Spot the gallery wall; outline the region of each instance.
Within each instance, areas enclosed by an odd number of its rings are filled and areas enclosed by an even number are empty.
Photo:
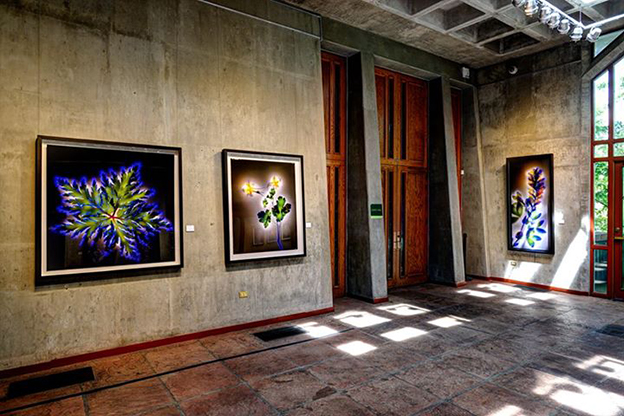
[[[590,113],[589,92],[581,83],[583,59],[588,54],[579,45],[569,44],[562,47],[504,64],[480,70],[478,94],[482,167],[481,173],[475,170],[480,167],[472,163],[464,165],[473,167],[469,177],[482,180],[484,185],[484,216],[487,253],[481,252],[481,257],[488,260],[489,276],[486,265],[469,260],[467,273],[483,277],[496,277],[585,292],[589,290],[589,264],[588,251],[590,178],[588,117],[581,117]],[[547,154],[554,154],[555,255],[520,253],[507,250],[507,235],[505,187],[505,164],[508,157]],[[469,235],[478,233],[479,222],[464,222],[464,229]],[[508,70],[510,65],[517,65],[518,75],[510,75]],[[464,193],[464,202],[475,198]],[[472,149],[465,154],[478,157]],[[464,210],[472,208],[464,205]]]
[[[139,1],[27,2],[0,6],[0,188],[3,192],[0,206],[0,370],[67,356],[177,335],[332,307],[330,272],[319,38],[281,27],[192,0],[143,0]],[[194,233],[184,233],[184,267],[178,272],[160,273],[59,286],[35,288],[35,142],[37,135],[45,135],[181,147],[183,168],[183,224],[195,224]],[[221,175],[221,150],[225,148],[304,155],[307,234],[307,257],[225,267]],[[314,28],[314,17],[302,13],[294,17],[298,25]],[[248,299],[238,299],[240,290],[248,291]],[[260,10],[267,1],[254,5]]]

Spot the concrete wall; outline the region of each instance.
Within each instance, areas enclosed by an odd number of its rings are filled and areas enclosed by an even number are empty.
[[[582,86],[581,48],[577,45],[569,45],[509,63],[518,65],[519,73],[515,76],[509,76],[506,65],[500,65],[480,71],[478,94],[479,100],[482,166],[485,201],[486,250],[489,258],[490,276],[499,277],[582,291],[589,290],[589,266],[588,251],[590,176],[589,133],[585,119],[590,117],[589,96]],[[563,215],[565,223],[555,225],[555,255],[526,254],[507,251],[506,239],[505,162],[508,157],[537,154],[554,153],[555,212]],[[475,261],[468,261],[468,274],[480,275],[487,268]],[[465,221],[464,225],[469,237],[479,233],[480,222]],[[468,174],[464,181],[474,178],[474,163],[464,163]],[[475,148],[465,148],[465,156],[475,155]],[[477,254],[469,247],[468,251],[472,257]],[[464,202],[474,196],[464,194]],[[470,208],[464,205],[464,213]],[[518,266],[511,266],[514,260]]]
[[[25,1],[2,2],[0,10],[0,190],[0,345],[0,370],[75,354],[191,332],[330,307],[331,294],[319,39],[192,0],[86,1]],[[184,222],[196,226],[195,233],[184,235],[185,265],[181,272],[34,290],[35,141],[37,134],[183,147]],[[224,148],[303,154],[305,161],[306,219],[314,225],[307,232],[307,258],[269,262],[226,270],[224,262],[220,151]],[[254,7],[261,9],[273,2],[255,0]],[[249,291],[249,299],[237,299],[238,290]],[[314,19],[302,13],[297,19]],[[270,9],[274,17],[280,10]]]

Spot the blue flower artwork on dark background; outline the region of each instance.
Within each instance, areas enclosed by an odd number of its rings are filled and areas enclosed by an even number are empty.
[[[141,248],[148,248],[151,240],[159,233],[165,231],[173,231],[173,226],[156,204],[151,201],[155,194],[154,190],[144,185],[141,179],[141,163],[137,162],[129,166],[101,171],[99,177],[75,179],[58,176],[54,178],[54,183],[60,193],[62,202],[58,209],[65,217],[61,223],[51,227],[52,231],[80,240],[80,246],[86,245],[96,249],[100,260],[117,250],[124,259],[136,262],[141,262]]]
[[[534,248],[537,242],[541,241],[544,236],[547,232],[545,225],[546,219],[540,211],[540,207],[546,186],[545,184],[546,180],[543,169],[534,166],[527,174],[528,190],[528,195],[525,199],[521,192],[517,190],[512,194],[511,215],[512,224],[517,222],[521,218],[521,224],[520,228],[515,234],[513,238],[513,247],[520,247],[526,243],[529,247]]]
[[[507,159],[507,168],[508,182],[507,186],[508,210],[508,249],[513,250],[547,253],[554,253],[552,217],[553,213],[552,164],[552,155],[539,155]]]

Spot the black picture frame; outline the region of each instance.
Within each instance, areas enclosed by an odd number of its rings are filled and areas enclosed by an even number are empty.
[[[88,281],[111,278],[118,278],[176,271],[184,267],[183,220],[182,172],[182,149],[178,147],[172,147],[75,138],[70,138],[40,135],[36,139],[36,191],[35,202],[36,206],[35,231],[36,240],[35,249],[35,286],[44,286]],[[126,152],[139,152],[143,154],[172,155],[171,183],[173,188],[173,200],[174,214],[171,221],[174,245],[174,257],[173,261],[153,262],[147,262],[132,264],[109,265],[102,267],[93,266],[51,270],[47,268],[48,261],[47,242],[49,232],[47,199],[49,186],[46,167],[48,163],[47,154],[49,146],[60,146],[68,148]]]
[[[303,257],[307,256],[305,210],[304,159],[302,155],[223,149],[222,154],[222,182],[223,198],[224,248],[226,265],[280,259]],[[297,243],[295,249],[269,249],[264,251],[244,252],[235,253],[235,243],[239,248],[238,237],[234,235],[235,228],[233,224],[234,215],[232,203],[234,191],[232,184],[232,160],[258,162],[270,164],[293,164],[294,183],[292,184],[295,194],[294,203],[296,227],[296,239]],[[248,217],[246,224],[260,223],[259,218],[253,219]],[[238,188],[236,192],[243,192]],[[262,198],[258,193],[257,197]]]
[[[554,171],[553,154],[535,155],[507,158],[506,163],[506,204],[507,210],[506,214],[507,228],[507,247],[509,251],[525,252],[529,253],[553,255],[555,251],[554,206]],[[519,231],[527,211],[524,210],[522,216],[518,217],[517,212],[511,213],[514,206],[512,195],[518,190],[526,200],[529,191],[518,189],[518,182],[527,182],[528,167],[540,167],[545,173],[545,193],[544,200],[539,208],[543,214],[543,207],[546,206],[546,214],[536,220],[538,225],[543,218],[547,220],[546,228],[540,227],[547,232],[543,233],[532,233],[542,239],[538,243],[539,248],[531,248],[526,241],[526,233],[522,233],[525,242],[521,244],[514,244]],[[536,210],[535,215],[541,212]],[[547,243],[543,243],[545,237]]]

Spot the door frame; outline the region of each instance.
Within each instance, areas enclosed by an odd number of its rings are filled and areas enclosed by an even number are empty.
[[[616,167],[624,161],[624,156],[614,156],[614,144],[619,143],[624,143],[624,138],[614,139],[615,66],[624,60],[624,54],[615,59],[603,70],[591,79],[590,86],[591,91],[590,110],[590,126],[591,130],[590,143],[590,153],[591,157],[590,166],[590,222],[589,243],[590,247],[589,258],[590,268],[589,285],[589,292],[591,296],[611,299],[615,298],[624,299],[624,293],[616,290],[616,280],[622,279],[616,279],[616,271],[620,271],[622,267],[616,256],[615,231],[616,212],[622,208],[617,206],[616,193],[621,196],[622,189],[616,186]],[[608,167],[607,230],[606,244],[595,244],[595,236],[594,218],[595,212],[595,164],[599,162],[606,162]],[[595,103],[594,82],[606,73],[608,74],[609,89],[608,106],[609,123],[607,139],[595,140]],[[595,254],[596,250],[607,250],[607,267],[606,276],[607,280],[606,293],[595,292]],[[607,156],[596,156],[594,148],[598,145],[608,145],[608,151]]]

